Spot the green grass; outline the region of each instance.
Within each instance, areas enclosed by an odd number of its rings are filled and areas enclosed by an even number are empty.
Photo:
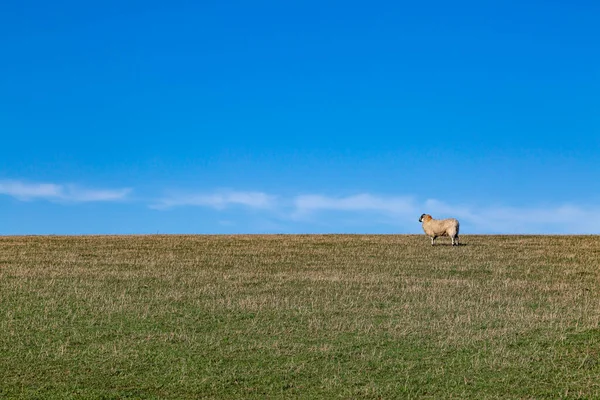
[[[600,398],[600,236],[462,236],[463,246],[452,248],[444,238],[433,248],[425,236],[363,235],[174,236],[0,237],[0,398],[76,399],[173,398]]]

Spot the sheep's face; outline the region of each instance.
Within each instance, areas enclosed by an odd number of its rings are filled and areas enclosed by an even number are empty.
[[[425,222],[430,220],[433,218],[428,214],[422,214],[420,218],[419,217],[419,222]]]

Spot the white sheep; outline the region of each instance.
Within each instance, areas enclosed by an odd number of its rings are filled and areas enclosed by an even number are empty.
[[[422,214],[418,222],[422,222],[422,226],[425,234],[431,238],[431,245],[433,245],[436,238],[440,236],[450,236],[452,240],[452,245],[459,245],[459,221],[453,218],[440,220],[433,219],[430,214]]]

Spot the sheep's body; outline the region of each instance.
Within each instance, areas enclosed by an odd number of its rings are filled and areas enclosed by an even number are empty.
[[[422,224],[425,234],[431,238],[431,244],[434,245],[435,238],[442,236],[449,236],[452,240],[452,245],[459,245],[459,221],[453,218],[440,220],[433,219],[429,214],[423,214],[419,220]]]

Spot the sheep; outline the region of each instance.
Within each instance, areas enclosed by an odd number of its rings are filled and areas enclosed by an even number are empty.
[[[431,238],[431,245],[433,245],[436,238],[440,236],[450,236],[452,240],[452,246],[459,246],[459,221],[453,218],[440,220],[433,219],[430,214],[422,214],[418,222],[422,222],[422,226],[425,234]]]

